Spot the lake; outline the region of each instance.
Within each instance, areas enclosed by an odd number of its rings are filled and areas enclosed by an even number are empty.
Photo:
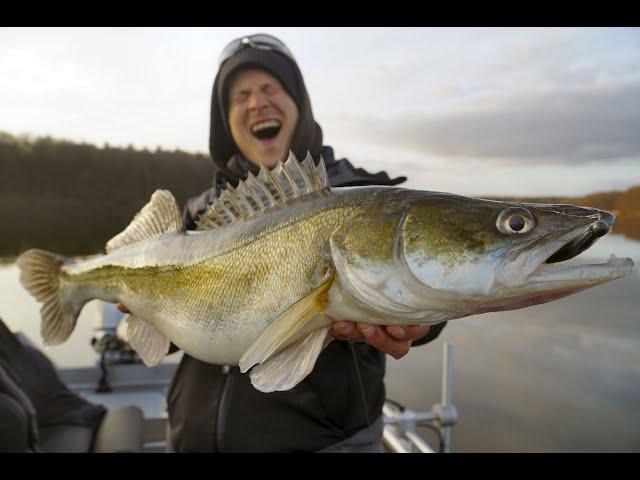
[[[448,340],[454,347],[453,401],[459,411],[459,422],[452,430],[452,450],[459,452],[619,452],[640,451],[640,267],[640,243],[619,235],[608,235],[579,257],[606,259],[611,253],[632,258],[636,264],[632,273],[627,277],[548,304],[515,311],[480,315],[451,321],[438,339],[430,344],[415,348],[401,360],[388,359],[387,380],[388,396],[414,410],[426,410],[439,401],[442,343]],[[69,341],[57,347],[44,347],[40,338],[39,306],[18,283],[19,273],[15,264],[0,265],[0,315],[10,328],[22,331],[61,368],[94,366],[98,357],[89,345],[98,303],[92,302],[86,306]],[[423,434],[435,446],[434,436],[426,429]],[[171,355],[165,362],[179,361],[179,355]]]
[[[440,401],[442,342],[447,341],[454,345],[452,398],[459,412],[459,422],[452,430],[452,451],[464,452],[640,452],[640,247],[640,243],[618,235],[603,238],[580,257],[605,259],[611,253],[632,258],[636,265],[629,276],[551,303],[514,311],[484,314],[451,321],[436,341],[413,349],[401,361],[388,357],[387,378],[388,395],[414,410],[423,410]],[[434,444],[435,437],[425,429],[424,436]]]

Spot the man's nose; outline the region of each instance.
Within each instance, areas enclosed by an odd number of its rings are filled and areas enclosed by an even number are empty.
[[[268,106],[268,102],[266,97],[263,93],[258,91],[259,92],[254,92],[250,95],[249,102],[249,109],[254,110],[260,110]]]

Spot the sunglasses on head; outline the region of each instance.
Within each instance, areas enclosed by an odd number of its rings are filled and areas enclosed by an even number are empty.
[[[231,57],[240,51],[246,48],[253,48],[273,51],[278,52],[295,61],[293,55],[283,42],[273,36],[266,34],[255,34],[253,35],[241,37],[230,42],[223,50],[219,58],[219,66],[220,66]]]

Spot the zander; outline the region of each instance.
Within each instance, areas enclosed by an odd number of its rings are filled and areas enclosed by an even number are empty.
[[[201,215],[196,232],[184,231],[177,203],[168,191],[157,190],[127,228],[106,244],[106,255],[79,262],[40,250],[28,250],[18,260],[23,286],[43,305],[41,333],[46,344],[55,345],[64,342],[71,334],[83,305],[93,299],[125,304],[132,314],[126,319],[128,340],[147,365],[154,366],[164,358],[172,342],[194,358],[210,363],[239,365],[243,372],[249,371],[253,385],[261,391],[289,390],[311,372],[319,354],[332,338],[327,336],[333,318],[385,325],[431,324],[480,313],[516,309],[548,302],[629,274],[634,262],[613,257],[601,264],[561,263],[580,254],[611,229],[615,217],[608,212],[569,205],[509,203],[471,198],[451,194],[375,186],[330,189],[323,159],[317,165],[309,156],[301,163],[292,154],[272,171],[263,167],[257,177],[250,175],[235,188],[229,188]]]

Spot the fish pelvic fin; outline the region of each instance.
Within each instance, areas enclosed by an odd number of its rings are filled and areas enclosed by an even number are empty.
[[[176,200],[172,194],[166,190],[156,190],[152,195],[149,202],[136,214],[134,218],[124,231],[112,238],[106,245],[105,249],[107,253],[124,246],[136,243],[162,234],[176,232],[182,229],[183,224]]]
[[[312,331],[325,326],[329,321],[323,313],[326,308],[328,291],[331,286],[334,277],[332,272],[328,272],[322,283],[306,296],[301,299],[287,309],[268,327],[243,355],[239,363],[240,371],[244,373],[257,363],[262,363],[289,344],[298,340],[298,338]]]
[[[128,315],[122,321],[127,323],[127,340],[138,354],[145,364],[150,367],[158,365],[164,358],[168,352],[170,347],[170,339],[151,324],[134,315]]]
[[[326,344],[327,335],[330,329],[330,325],[313,331],[270,358],[265,362],[254,367],[249,374],[253,386],[261,392],[285,391],[294,387],[308,375],[313,369],[318,357]]]
[[[75,302],[63,294],[59,274],[63,265],[72,261],[64,257],[38,249],[31,249],[21,255],[17,260],[17,264],[20,269],[20,281],[24,288],[39,302],[43,303],[41,310],[41,334],[45,345],[59,345],[68,339],[75,327],[77,318],[85,301]]]
[[[246,180],[240,180],[237,187],[227,187],[221,194],[207,209],[196,222],[197,230],[209,230],[224,227],[257,216],[266,211],[291,202],[299,198],[315,192],[328,191],[330,185],[324,160],[321,156],[317,166],[309,153],[301,163],[291,151],[285,163],[280,162],[271,170],[262,165],[257,177],[250,172]]]

